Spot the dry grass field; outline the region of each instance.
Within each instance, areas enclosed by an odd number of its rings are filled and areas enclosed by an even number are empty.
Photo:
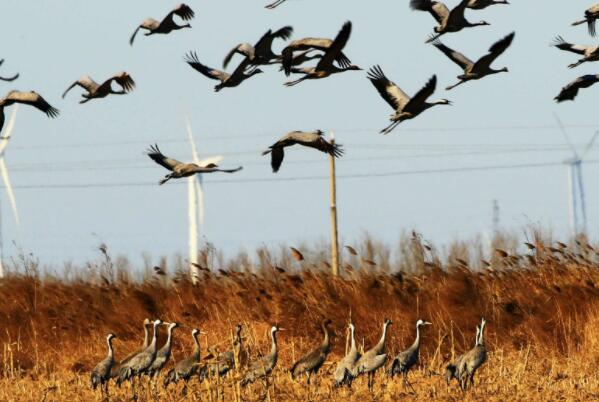
[[[418,237],[401,242],[395,261],[387,247],[368,239],[357,247],[358,256],[345,251],[342,277],[333,277],[326,273],[324,250],[312,251],[299,246],[306,259],[297,262],[285,248],[282,252],[259,251],[255,259],[243,254],[225,263],[213,250],[203,252],[203,264],[212,270],[202,272],[199,285],[193,286],[184,274],[162,265],[163,271],[134,281],[118,261],[114,263],[104,248],[103,259],[79,276],[68,270],[59,276],[41,273],[35,262],[23,260],[19,269],[0,281],[0,401],[90,401],[103,399],[89,388],[89,370],[106,355],[105,336],[111,331],[119,337],[113,342],[117,359],[138,347],[142,340],[141,322],[147,317],[179,322],[209,332],[201,337],[202,351],[231,349],[233,327],[240,322],[252,357],[269,352],[268,329],[276,323],[286,330],[279,333],[280,359],[272,377],[242,389],[235,380],[241,373],[234,372],[224,378],[190,382],[188,393],[184,396],[181,384],[151,391],[149,386],[139,394],[139,400],[257,401],[474,400],[499,401],[599,400],[599,256],[585,243],[549,249],[549,242],[532,241],[536,249],[516,248],[516,242],[503,238],[502,249],[482,263],[476,244],[456,243],[441,254]],[[366,378],[358,378],[351,388],[334,388],[331,373],[347,347],[346,326],[350,318],[356,325],[359,344],[367,350],[379,340],[383,319],[392,318],[387,347],[391,357],[414,342],[414,322],[421,317],[434,323],[424,328],[420,364],[409,374],[415,393],[382,372],[377,375],[373,392],[367,390]],[[475,327],[483,315],[488,321],[485,339],[490,358],[476,375],[476,387],[464,393],[453,382],[448,388],[443,378],[445,365],[457,354],[473,346]],[[291,381],[288,369],[296,358],[322,341],[319,322],[328,316],[333,322],[333,350],[315,382],[308,387],[303,380]],[[175,330],[173,355],[175,361],[190,354],[192,343],[188,328]],[[132,399],[129,386],[119,389],[111,383],[110,400],[123,401]]]

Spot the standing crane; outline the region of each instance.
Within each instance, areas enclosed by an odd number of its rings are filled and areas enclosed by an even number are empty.
[[[117,336],[110,332],[107,336],[106,340],[108,348],[108,353],[106,357],[99,363],[95,366],[91,373],[90,379],[91,381],[91,385],[94,390],[100,385],[102,395],[106,394],[108,397],[108,390],[111,370],[115,362],[112,341]]]
[[[214,376],[217,372],[219,376],[223,376],[238,365],[239,367],[243,367],[247,362],[247,352],[243,345],[243,340],[241,334],[241,324],[237,324],[235,331],[235,337],[233,341],[233,349],[219,354],[214,363],[209,364],[209,374]]]
[[[272,326],[270,331],[271,343],[271,349],[269,354],[258,360],[252,363],[242,379],[240,383],[241,386],[245,386],[261,378],[267,377],[275,367],[278,360],[278,351],[276,333],[281,330],[277,325]]]
[[[317,374],[319,370],[322,366],[331,350],[331,346],[328,327],[333,322],[329,319],[325,319],[321,325],[322,331],[323,329],[324,338],[320,346],[313,350],[309,353],[302,357],[292,366],[291,371],[292,378],[295,378],[304,373],[307,375],[307,383],[310,384],[310,379],[312,374]]]
[[[181,379],[185,381],[185,387],[187,387],[187,383],[191,377],[199,371],[200,355],[201,350],[198,338],[200,334],[206,334],[198,329],[193,329],[191,333],[194,343],[194,350],[190,356],[177,362],[173,368],[166,374],[164,381],[164,386],[167,387],[170,383],[177,382]]]
[[[167,14],[161,22],[151,18],[145,20],[136,28],[129,41],[131,47],[139,30],[142,29],[146,30],[145,36],[148,36],[156,34],[168,34],[173,31],[192,27],[189,23],[183,25],[179,25],[173,20],[174,16],[178,16],[185,21],[189,21],[194,18],[195,15],[193,10],[187,4],[179,4],[177,7]]]
[[[412,345],[407,349],[399,353],[393,360],[389,370],[389,373],[392,377],[397,374],[402,374],[404,383],[406,385],[413,389],[408,380],[408,373],[413,366],[418,363],[419,357],[420,345],[421,341],[420,330],[420,326],[432,325],[432,323],[419,319],[416,323],[416,338]]]
[[[484,342],[484,331],[486,323],[486,319],[482,318],[480,329],[480,333],[475,347],[464,354],[457,369],[459,379],[461,388],[465,390],[470,386],[474,386],[474,376],[476,372],[487,360],[487,351]]]
[[[355,370],[355,365],[360,357],[360,354],[357,348],[355,338],[355,328],[354,324],[350,322],[348,326],[350,333],[351,342],[350,349],[341,361],[339,361],[336,368],[333,376],[336,386],[339,387],[345,385],[351,386],[352,383],[357,374]]]
[[[153,330],[153,334],[151,342],[145,350],[131,358],[128,362],[121,366],[117,382],[118,385],[127,380],[131,382],[134,395],[135,395],[134,386],[134,381],[135,377],[138,377],[145,373],[151,366],[156,357],[157,349],[157,339],[158,327],[162,324],[162,320],[158,319],[152,322]]]
[[[167,330],[167,339],[165,343],[161,349],[159,349],[153,362],[147,371],[148,375],[152,377],[156,377],[164,367],[167,363],[171,356],[172,346],[172,333],[179,325],[178,323],[174,322],[168,325]]]
[[[372,348],[364,353],[355,364],[355,368],[358,375],[366,373],[368,377],[368,387],[371,391],[374,383],[374,375],[376,371],[384,365],[387,357],[385,350],[385,347],[387,331],[388,326],[392,324],[391,319],[386,319],[383,324],[383,329],[381,337],[378,343]]]
[[[117,378],[121,367],[134,357],[136,355],[142,352],[149,346],[150,342],[149,330],[152,324],[152,323],[147,317],[143,322],[144,336],[144,340],[142,346],[133,352],[128,355],[119,362],[114,364],[111,369],[110,378]]]
[[[445,375],[445,379],[448,385],[450,384],[451,380],[455,378],[459,383],[458,368],[460,366],[465,354],[463,354],[456,357],[451,363],[446,366]],[[480,326],[476,325],[476,333],[474,347],[477,346],[480,334]]]

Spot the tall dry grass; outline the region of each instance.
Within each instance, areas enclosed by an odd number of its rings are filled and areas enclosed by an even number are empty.
[[[115,345],[117,359],[141,344],[141,323],[145,317],[156,317],[209,331],[202,339],[203,349],[230,349],[231,332],[236,323],[242,323],[253,357],[268,350],[267,330],[274,322],[288,330],[280,334],[280,360],[269,386],[260,383],[238,393],[233,378],[193,384],[189,400],[361,400],[373,398],[379,400],[413,399],[478,400],[558,399],[587,400],[599,397],[599,349],[599,260],[593,248],[583,239],[566,247],[554,246],[537,235],[530,241],[535,248],[518,247],[510,236],[498,237],[490,256],[476,243],[456,243],[442,252],[416,234],[404,237],[395,251],[369,238],[354,247],[358,254],[345,253],[341,278],[328,275],[325,249],[298,247],[305,259],[297,262],[286,247],[276,251],[260,249],[255,257],[243,253],[227,261],[211,247],[203,251],[200,285],[192,286],[185,272],[169,269],[164,259],[159,270],[139,281],[131,278],[124,261],[114,262],[104,246],[101,250],[101,258],[88,266],[87,274],[41,275],[38,262],[23,257],[20,270],[0,281],[0,400],[92,400],[99,397],[88,389],[88,372],[105,354],[104,336],[110,331],[118,335]],[[346,324],[350,318],[356,325],[360,345],[367,349],[378,340],[385,317],[393,319],[387,350],[393,355],[413,342],[415,321],[422,317],[434,323],[423,334],[421,362],[412,377],[417,394],[411,394],[397,381],[379,375],[374,393],[370,394],[361,380],[350,390],[334,390],[330,374],[335,365],[325,365],[318,386],[307,387],[301,382],[293,383],[285,371],[295,359],[320,341],[319,323],[326,317],[333,319],[334,337],[330,363],[339,359],[346,350]],[[491,356],[479,374],[479,387],[464,395],[453,386],[447,389],[441,377],[445,363],[472,345],[476,325],[483,315],[488,320],[486,343]],[[191,338],[186,330],[176,330],[174,346],[175,361],[191,352]],[[161,400],[180,400],[180,388],[159,391]],[[116,400],[126,400],[127,390],[117,391]]]

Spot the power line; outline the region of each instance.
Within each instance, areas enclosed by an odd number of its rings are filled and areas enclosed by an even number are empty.
[[[465,167],[438,169],[430,169],[412,170],[394,171],[379,173],[349,174],[337,175],[337,179],[354,179],[380,177],[418,175],[482,171],[501,170],[563,166],[562,162],[543,162],[539,163],[532,163]],[[123,182],[119,183],[87,183],[65,184],[53,184],[23,185],[13,186],[14,189],[70,189],[132,187],[140,187],[157,186],[157,182]],[[301,177],[275,178],[235,179],[225,180],[206,180],[210,185],[217,184],[241,184],[267,182],[311,181],[328,180],[328,176],[305,176]],[[591,164],[599,163],[599,160],[590,160],[584,163]],[[183,185],[183,182],[175,182],[169,186],[178,185]],[[6,187],[0,186],[1,189]]]

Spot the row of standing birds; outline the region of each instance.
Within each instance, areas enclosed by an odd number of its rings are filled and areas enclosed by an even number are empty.
[[[288,40],[294,28],[286,26],[276,31],[268,30],[255,44],[241,43],[228,52],[222,65],[226,68],[235,54],[241,54],[243,59],[231,74],[207,66],[201,63],[195,52],[188,52],[185,60],[191,67],[208,78],[220,81],[214,91],[236,86],[262,71],[259,66],[279,64],[287,76],[292,73],[303,74],[299,79],[287,82],[286,86],[294,86],[306,80],[321,79],[331,75],[351,70],[361,70],[342,52],[351,35],[352,25],[348,20],[334,39],[308,37],[292,41],[278,55],[271,49],[275,39]],[[410,0],[411,9],[429,12],[438,23],[428,41],[464,70],[457,83],[446,88],[450,90],[471,80],[477,80],[493,74],[508,72],[507,68],[495,69],[490,66],[511,44],[516,34],[511,33],[492,45],[487,54],[475,61],[469,59],[461,53],[446,46],[439,40],[440,36],[467,28],[490,24],[484,21],[472,23],[465,18],[465,9],[479,10],[495,4],[509,4],[504,0],[462,0],[451,10],[443,3],[431,0]],[[435,74],[413,97],[408,96],[400,87],[387,78],[380,66],[376,65],[369,70],[367,76],[382,97],[394,110],[390,125],[383,129],[382,133],[389,133],[403,121],[414,118],[433,106],[452,104],[447,98],[428,103],[428,98],[436,91],[437,78]],[[320,130],[310,132],[294,131],[287,134],[262,154],[271,154],[271,166],[274,172],[279,171],[284,155],[283,148],[297,144],[307,146],[336,157],[341,156],[343,152],[339,146],[324,139]],[[134,89],[136,83],[127,72],[120,72],[99,84],[87,75],[71,84],[63,94],[63,99],[72,88],[79,86],[85,90],[80,103],[112,95],[123,95]],[[146,19],[136,28],[129,41],[132,46],[138,33],[144,29],[146,37],[157,34],[168,34],[174,31],[192,27],[188,22],[180,25],[173,18],[178,17],[185,21],[193,20],[195,13],[187,4],[179,4],[160,21],[153,19]],[[242,168],[221,169],[214,163],[203,166],[193,163],[183,163],[167,157],[156,146],[149,149],[148,155],[157,163],[171,171],[159,184],[174,178],[188,177],[197,173],[225,172],[233,174]],[[27,104],[35,107],[51,117],[58,117],[59,111],[48,103],[42,96],[35,92],[10,91],[0,102],[0,131],[4,123],[4,108],[15,103]],[[555,43],[558,48],[585,56],[570,68],[586,62],[599,60],[599,46],[586,46],[569,44],[559,36]],[[559,102],[574,99],[579,89],[589,87],[599,80],[599,75],[585,75],[568,84],[555,99]],[[587,9],[584,19],[573,24],[588,23],[590,33],[595,34],[595,22],[599,15],[599,4]],[[303,63],[318,59],[316,66],[302,67]],[[9,81],[17,78],[18,74],[13,77],[0,79]],[[271,8],[281,4],[284,0],[273,3]],[[113,87],[113,83],[121,87],[117,91]]]
[[[177,362],[163,377],[164,387],[182,380],[186,383],[183,392],[187,392],[187,383],[195,376],[201,381],[212,376],[222,377],[236,369],[236,379],[242,387],[261,379],[267,379],[277,365],[278,355],[277,332],[283,330],[276,325],[270,329],[271,350],[268,354],[251,362],[241,334],[242,326],[237,324],[231,350],[220,353],[213,351],[208,358],[201,359],[199,336],[202,332],[198,329],[192,329],[191,333],[195,346],[191,355]],[[91,371],[91,383],[93,390],[100,386],[102,393],[108,395],[110,379],[114,379],[119,386],[126,381],[130,381],[133,397],[137,396],[135,381],[142,387],[142,377],[147,376],[153,385],[166,367],[171,357],[173,332],[181,324],[175,323],[164,323],[159,319],[152,321],[146,319],[143,324],[144,330],[144,342],[140,348],[119,361],[115,360],[112,342],[116,336],[111,333],[107,335],[108,355]],[[339,361],[333,374],[333,379],[336,386],[351,386],[354,379],[361,375],[368,375],[368,389],[372,389],[376,372],[384,367],[388,359],[386,348],[388,326],[392,324],[391,319],[386,319],[383,324],[382,334],[378,343],[370,349],[362,353],[357,348],[354,323],[349,324],[351,344],[347,354]],[[454,378],[458,380],[462,389],[467,389],[468,383],[473,384],[473,378],[476,371],[486,360],[486,350],[483,337],[485,318],[477,329],[475,346],[449,364],[446,369],[446,379],[448,383]],[[305,375],[308,386],[313,375],[317,375],[331,351],[330,325],[332,320],[326,319],[321,324],[324,338],[321,344],[295,362],[289,371],[293,380]],[[404,384],[414,390],[408,379],[408,373],[418,363],[421,341],[421,327],[433,324],[419,319],[416,323],[416,336],[412,345],[393,358],[387,369],[388,376],[402,375]],[[167,326],[167,340],[161,348],[157,347],[158,328],[161,324]],[[149,336],[153,326],[153,336]]]

